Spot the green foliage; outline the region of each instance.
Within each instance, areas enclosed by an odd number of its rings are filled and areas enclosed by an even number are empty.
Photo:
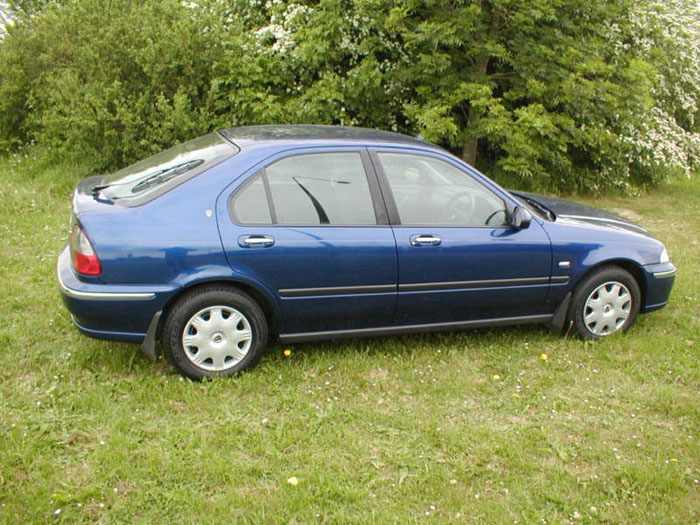
[[[658,6],[654,0],[606,0],[586,3],[575,0],[398,0],[289,1],[205,0],[184,4],[175,0],[72,0],[29,4],[44,6],[16,25],[0,45],[0,148],[12,149],[31,141],[91,159],[97,169],[114,168],[178,141],[221,126],[269,123],[323,123],[367,126],[420,135],[447,148],[506,185],[528,189],[571,192],[630,191],[665,180],[671,173],[690,173],[700,155],[698,100],[700,96],[700,18],[693,0],[673,0]]]
[[[92,159],[97,169],[112,168],[209,130],[211,124],[207,110],[209,91],[209,71],[218,51],[207,32],[207,14],[194,16],[176,0],[137,3],[126,0],[89,0],[50,6],[29,21],[12,29],[0,48],[0,54],[9,59],[0,65],[0,134],[6,147],[31,138],[64,154],[74,153]]]

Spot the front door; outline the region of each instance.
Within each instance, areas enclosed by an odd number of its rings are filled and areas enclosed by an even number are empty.
[[[551,271],[551,247],[549,239],[540,224],[533,219],[528,229],[514,229],[507,224],[506,203],[496,190],[439,154],[418,154],[395,150],[375,150],[372,154],[392,220],[398,250],[399,284],[395,324],[405,325],[503,319],[541,315],[548,291]]]

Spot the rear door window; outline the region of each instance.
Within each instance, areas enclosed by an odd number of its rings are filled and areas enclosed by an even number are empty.
[[[265,225],[272,224],[272,220],[263,177],[260,175],[254,177],[240,189],[236,197],[231,203],[231,214],[236,222],[240,224],[256,224]]]
[[[280,160],[267,167],[235,193],[229,208],[233,219],[240,224],[320,225],[375,225],[377,222],[366,172],[359,152],[334,152],[297,155]]]

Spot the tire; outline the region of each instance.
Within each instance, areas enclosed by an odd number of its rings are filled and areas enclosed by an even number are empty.
[[[595,340],[615,334],[627,331],[634,323],[640,310],[641,296],[639,285],[635,279],[628,271],[616,266],[603,266],[584,278],[576,287],[574,291],[568,317],[579,336],[585,339]]]
[[[205,377],[234,375],[256,365],[267,345],[268,327],[262,309],[251,297],[241,291],[226,287],[213,285],[196,289],[180,298],[167,314],[162,333],[162,342],[169,361],[182,374],[194,380],[199,380]]]

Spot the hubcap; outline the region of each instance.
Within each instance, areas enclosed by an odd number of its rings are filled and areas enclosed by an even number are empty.
[[[607,336],[619,330],[629,317],[632,306],[632,297],[627,287],[619,282],[611,281],[602,284],[593,290],[586,300],[583,312],[583,320],[588,330],[593,334],[599,336]]]
[[[227,306],[212,306],[201,310],[192,316],[184,327],[182,338],[182,344],[187,357],[195,366],[208,371],[221,371],[229,369],[243,360],[250,349],[252,342],[252,330],[249,321],[242,313],[235,309]]]

